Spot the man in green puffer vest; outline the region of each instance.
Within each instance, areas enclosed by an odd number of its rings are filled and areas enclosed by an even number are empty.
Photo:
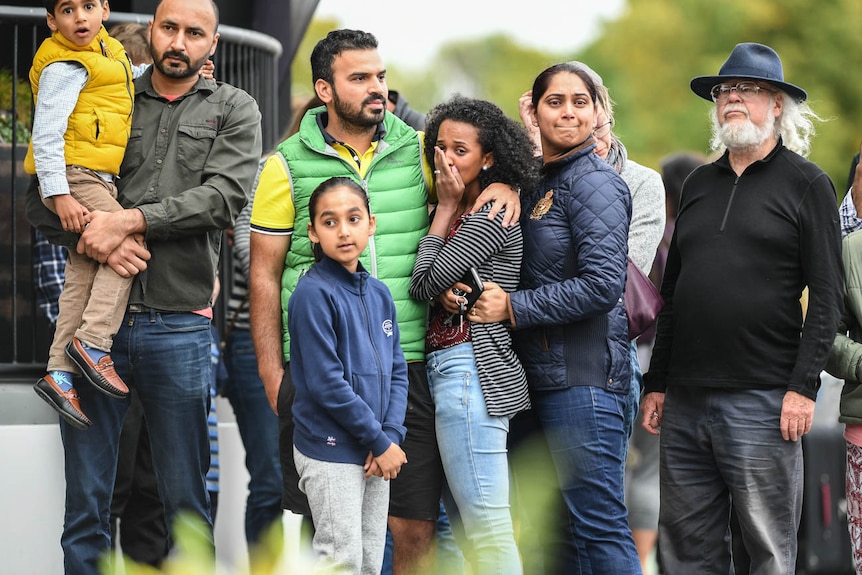
[[[420,239],[428,233],[428,200],[434,196],[432,171],[423,158],[423,136],[386,111],[387,90],[384,67],[373,34],[351,30],[335,30],[319,42],[310,56],[315,93],[325,105],[306,112],[298,132],[280,144],[261,172],[251,216],[250,310],[252,331],[260,374],[270,403],[280,420],[280,448],[284,479],[284,507],[298,514],[310,515],[304,494],[298,489],[298,478],[293,462],[293,426],[291,407],[294,393],[289,370],[289,335],[287,331],[287,303],[297,283],[314,261],[307,230],[309,197],[318,184],[333,176],[349,176],[361,184],[369,196],[371,210],[377,218],[377,229],[361,259],[363,266],[388,286],[395,301],[402,348],[409,367],[409,390],[404,449],[409,461],[391,487],[389,524],[395,545],[393,572],[397,574],[424,568],[433,540],[441,493],[442,471],[434,427],[434,409],[427,383],[424,361],[427,302],[410,299],[408,287]],[[508,213],[517,211],[518,197],[509,187],[497,184],[487,189],[483,202],[497,197]]]

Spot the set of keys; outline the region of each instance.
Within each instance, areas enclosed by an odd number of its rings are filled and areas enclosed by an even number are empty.
[[[463,295],[458,295],[456,299],[456,303],[458,304],[459,308],[458,316],[459,320],[459,333],[463,333],[464,318],[467,314],[467,298]]]

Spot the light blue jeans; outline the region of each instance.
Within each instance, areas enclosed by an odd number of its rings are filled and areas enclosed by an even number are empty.
[[[476,574],[522,574],[522,567],[515,541],[509,502],[509,486],[507,444],[510,416],[489,416],[480,385],[471,342],[449,348],[427,354],[426,359],[429,386],[435,407],[436,434],[445,474],[469,543],[469,550]]]

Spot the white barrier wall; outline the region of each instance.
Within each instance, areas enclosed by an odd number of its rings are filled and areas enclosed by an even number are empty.
[[[63,560],[60,545],[64,511],[63,453],[58,423],[24,423],[12,425],[0,425],[0,535],[0,575],[39,575],[62,574]],[[244,464],[245,454],[230,404],[222,398],[218,398],[220,458],[220,491],[215,536],[218,563],[229,573],[245,573],[247,551],[244,533],[244,514],[248,477]],[[294,559],[298,546],[298,517],[288,513],[285,517],[286,550]],[[55,417],[49,407],[44,406],[44,412],[39,407],[31,420],[50,421]],[[33,402],[26,402],[28,409],[42,402],[27,388]],[[0,404],[10,399],[9,395],[0,391]]]

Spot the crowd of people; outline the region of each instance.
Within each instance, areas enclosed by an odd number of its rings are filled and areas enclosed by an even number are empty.
[[[785,81],[780,56],[765,44],[738,43],[717,73],[692,79],[692,93],[711,102],[714,162],[692,154],[667,159],[661,173],[633,161],[615,132],[613,99],[600,74],[582,62],[559,62],[540,72],[519,102],[521,125],[490,101],[455,95],[421,115],[389,86],[375,36],[359,30],[336,29],[317,42],[310,58],[314,95],[277,148],[263,155],[259,109],[248,93],[215,80],[205,66],[218,47],[218,9],[212,0],[160,0],[144,37],[152,64],[132,67],[127,48],[102,27],[110,12],[106,0],[47,0],[47,22],[53,33],[38,51],[31,72],[36,115],[27,166],[35,179],[27,214],[41,235],[69,250],[48,370],[34,388],[59,414],[65,456],[66,512],[61,542],[66,574],[95,575],[115,539],[124,456],[133,455],[130,482],[144,450],[158,540],[145,561],[157,567],[172,547],[170,528],[183,510],[201,517],[211,544],[216,502],[211,427],[219,346],[211,334],[220,249],[226,230],[233,259],[223,358],[227,374],[219,389],[234,407],[250,478],[244,531],[250,546],[281,525],[282,508],[305,516],[317,572],[424,574],[436,568],[441,509],[472,574],[548,573],[637,574],[649,572],[654,554],[664,574],[729,573],[732,567],[729,519],[732,507],[753,574],[795,574],[802,491],[802,436],[811,429],[820,373],[826,368],[847,382],[840,409],[848,447],[848,511],[856,561],[862,566],[862,427],[859,275],[862,169],[854,166],[840,213],[831,179],[806,158],[816,118],[801,87]],[[660,286],[664,306],[653,331],[632,339],[624,301],[628,257]],[[537,454],[546,466],[518,466],[522,453]],[[89,114],[95,101],[103,102],[105,116]],[[545,505],[528,504],[546,486]]]

